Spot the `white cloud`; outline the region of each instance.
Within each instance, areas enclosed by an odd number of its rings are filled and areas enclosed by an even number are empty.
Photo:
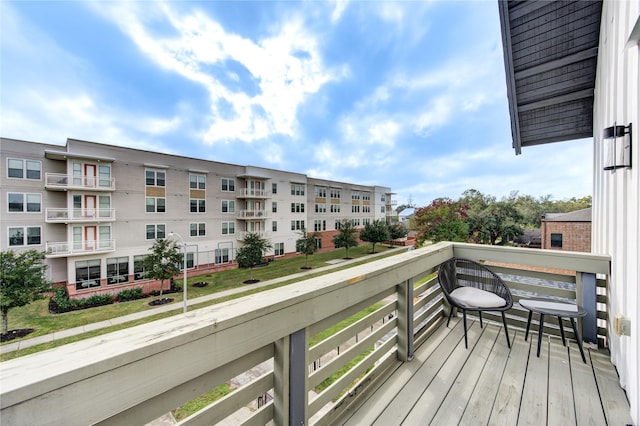
[[[202,85],[208,92],[210,100],[209,127],[201,133],[205,141],[212,143],[237,139],[247,142],[264,139],[276,134],[291,136],[295,134],[297,108],[309,94],[316,93],[323,84],[339,77],[339,73],[323,68],[315,36],[307,31],[301,19],[291,19],[275,29],[273,34],[255,41],[227,31],[219,24],[199,11],[181,15],[164,3],[160,9],[171,26],[172,31],[162,35],[154,34],[151,22],[145,22],[145,14],[149,8],[147,3],[142,10],[137,5],[116,3],[106,9],[107,16],[129,36],[149,58],[164,67]],[[227,69],[231,60],[240,65],[251,75],[249,80],[228,69],[227,76],[237,83],[232,87],[227,85],[210,70],[212,66]],[[227,108],[221,110],[221,100]]]
[[[335,0],[335,5],[333,11],[331,15],[331,23],[335,23],[340,20],[341,17],[349,2],[349,0]]]

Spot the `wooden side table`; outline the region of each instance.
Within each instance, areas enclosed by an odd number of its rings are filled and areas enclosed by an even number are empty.
[[[557,316],[561,333],[563,345],[566,346],[566,342],[562,322],[562,318],[568,318],[570,319],[583,362],[586,362],[582,344],[582,339],[578,334],[575,322],[575,318],[587,316],[587,311],[579,305],[544,300],[522,299],[518,302],[521,306],[529,311],[525,337],[525,341],[527,341],[531,323],[533,312],[539,313],[539,323],[537,352],[537,356],[540,357],[541,341],[545,315]]]

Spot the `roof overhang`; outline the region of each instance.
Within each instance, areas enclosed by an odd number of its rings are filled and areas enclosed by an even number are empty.
[[[510,1],[498,0],[513,143],[516,154],[520,154],[522,147],[593,137],[593,104],[602,1],[550,1],[546,0]]]

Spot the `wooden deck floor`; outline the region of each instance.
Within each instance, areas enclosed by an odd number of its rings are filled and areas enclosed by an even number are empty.
[[[523,330],[510,330],[512,348],[508,349],[502,326],[487,323],[481,330],[477,321],[469,325],[469,350],[464,348],[462,320],[452,321],[448,329],[444,324],[417,350],[412,361],[399,366],[344,424],[349,425],[496,425],[625,425],[631,423],[628,404],[624,392],[619,386],[616,372],[605,353],[585,348],[586,364],[582,360],[574,341],[565,348],[559,338],[543,336],[543,344],[540,357],[536,357],[537,332],[525,342]]]

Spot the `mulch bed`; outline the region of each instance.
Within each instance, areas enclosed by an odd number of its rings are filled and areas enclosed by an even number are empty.
[[[249,279],[251,280],[246,280],[242,282],[245,284],[252,284],[256,283],[260,281],[259,279]]]
[[[23,329],[10,330],[5,334],[0,334],[0,342],[5,342],[24,337],[31,333],[35,331],[35,329],[31,328],[27,328]]]
[[[151,306],[157,306],[173,302],[174,299],[172,298],[161,298],[152,301],[148,303]]]
[[[206,287],[209,283],[205,281],[200,281],[202,282],[197,282],[192,284],[193,287],[200,287],[198,288]]]

